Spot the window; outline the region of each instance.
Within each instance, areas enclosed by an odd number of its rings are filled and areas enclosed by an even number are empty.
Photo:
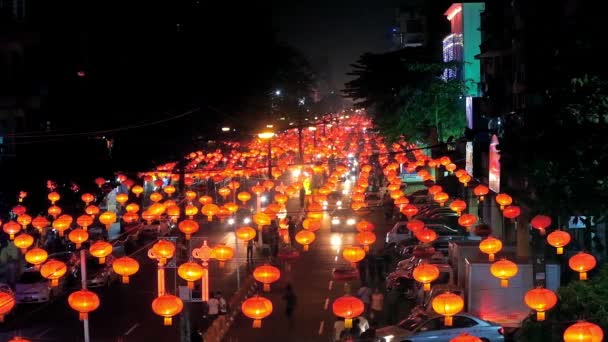
[[[443,322],[444,318],[442,317],[437,317],[426,322],[422,325],[421,326],[419,330],[421,332],[432,331],[439,330],[440,327],[443,326]]]
[[[450,328],[465,328],[472,327],[478,324],[477,323],[477,322],[470,318],[463,316],[454,316],[453,319],[453,326]]]

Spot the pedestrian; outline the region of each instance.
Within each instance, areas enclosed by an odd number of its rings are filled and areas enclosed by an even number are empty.
[[[296,224],[294,219],[290,216],[288,218],[288,228],[289,240],[290,244],[294,244],[296,232]]]
[[[216,293],[216,297],[218,301],[218,311],[219,315],[226,315],[228,307],[227,306],[227,302],[223,296],[221,291],[217,291]]]
[[[371,297],[371,310],[370,317],[372,320],[372,322],[376,322],[380,323],[383,317],[382,316],[384,305],[384,294],[376,287]]]
[[[368,257],[366,255],[357,265],[360,280],[362,284],[366,284],[367,280]]]
[[[372,290],[364,284],[358,289],[357,293],[357,297],[363,302],[365,306],[365,311],[363,312],[368,312],[369,308],[370,308],[371,300]]]
[[[247,261],[249,262],[253,262],[253,254],[254,242],[255,244],[254,239],[252,239],[247,242]]]
[[[216,319],[219,313],[219,301],[216,297],[215,292],[213,292],[207,302],[208,308],[207,315],[207,319],[210,323],[211,322]]]
[[[286,306],[286,316],[288,320],[288,326],[290,331],[292,330],[293,326],[293,313],[296,307],[297,303],[297,296],[296,296],[290,283],[288,283],[286,287],[285,293],[283,297],[283,300],[285,300]]]
[[[334,341],[340,341],[343,334],[343,332],[345,329],[345,324],[344,319],[340,318],[337,317],[335,322],[334,325]]]

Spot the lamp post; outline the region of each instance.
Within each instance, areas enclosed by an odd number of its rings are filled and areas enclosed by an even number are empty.
[[[271,140],[275,135],[275,133],[271,131],[265,131],[258,134],[258,138],[259,138],[264,141],[267,141],[268,145],[268,153],[267,157],[268,161],[268,179],[272,179],[272,157],[271,144]]]

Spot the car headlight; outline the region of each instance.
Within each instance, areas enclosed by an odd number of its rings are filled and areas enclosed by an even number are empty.
[[[228,220],[228,224],[231,225],[232,225],[236,222],[235,221],[233,218],[229,218]]]
[[[336,218],[333,218],[331,221],[332,225],[339,225],[340,223],[340,219]]]
[[[338,206],[341,206],[342,204],[342,200],[341,202],[340,200],[336,202],[337,207]]]
[[[322,205],[323,203],[323,206],[327,206],[328,205],[328,201],[323,201]]]
[[[248,217],[246,217],[243,221],[244,224],[249,224],[251,221],[252,220]]]
[[[347,225],[354,225],[356,222],[357,221],[353,218],[350,218],[346,221]]]

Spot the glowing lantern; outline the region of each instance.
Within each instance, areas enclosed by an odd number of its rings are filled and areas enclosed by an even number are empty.
[[[68,238],[71,242],[75,244],[76,249],[80,248],[82,243],[88,240],[89,236],[89,235],[86,230],[80,229],[74,229],[68,234]]]
[[[10,312],[14,307],[16,303],[14,296],[11,294],[6,292],[0,291],[0,322],[4,322],[4,316]]]
[[[99,216],[99,221],[106,226],[106,229],[110,230],[111,225],[115,223],[117,218],[116,213],[110,211],[106,211]]]
[[[451,202],[449,206],[452,211],[456,212],[459,217],[464,210],[466,209],[467,205],[463,200],[455,200]]]
[[[439,185],[434,185],[430,187],[429,186],[428,191],[429,195],[434,196],[434,195],[443,191],[443,188]]]
[[[511,205],[506,207],[503,210],[503,215],[505,218],[514,219],[518,217],[521,213],[521,210],[519,206]]]
[[[60,195],[56,192],[50,192],[47,197],[53,206],[60,198]]]
[[[263,319],[271,314],[273,310],[273,306],[271,301],[263,297],[258,296],[254,296],[244,301],[241,306],[241,310],[244,315],[254,320],[253,323],[253,328],[260,328],[262,323],[262,319]]]
[[[24,215],[26,212],[26,207],[25,207],[21,205],[18,205],[14,207],[13,206],[12,211],[13,213],[18,216]]]
[[[48,208],[47,213],[54,218],[55,218],[59,215],[60,215],[62,211],[60,207],[53,205]]]
[[[16,236],[13,241],[16,247],[20,249],[22,253],[26,253],[28,248],[33,245],[34,239],[31,235],[24,233],[23,233]]]
[[[471,226],[472,226],[477,223],[478,220],[476,215],[470,214],[462,214],[458,219],[458,224],[466,228],[467,231],[469,231]]]
[[[545,320],[545,312],[549,310],[555,306],[557,302],[557,297],[553,291],[543,288],[539,287],[528,291],[525,295],[524,300],[526,305],[537,312],[537,320],[541,321]]]
[[[152,256],[157,257],[161,266],[165,264],[168,259],[172,258],[175,252],[176,247],[173,243],[167,240],[161,239],[155,243],[152,247]],[[149,252],[149,256],[151,255]]]
[[[440,273],[439,269],[436,265],[432,264],[420,264],[414,268],[412,275],[415,280],[423,284],[424,291],[430,291],[431,287],[431,282],[435,281],[439,277]]]
[[[197,198],[197,193],[193,191],[186,191],[185,196],[188,201],[192,201]]]
[[[433,197],[436,202],[440,204],[440,206],[444,206],[445,202],[449,199],[449,195],[447,193],[443,192],[440,192],[436,194]]]
[[[465,332],[462,333],[456,337],[450,340],[449,342],[482,342],[484,341],[477,337],[469,334]]]
[[[495,254],[499,252],[502,248],[502,244],[501,240],[491,237],[486,237],[488,238],[482,240],[479,245],[479,247],[480,251],[486,254],[488,254],[490,262],[494,262]]]
[[[46,227],[49,226],[50,223],[45,217],[39,216],[32,220],[32,226],[39,230],[40,231]]]
[[[51,280],[51,287],[55,287],[58,286],[58,279],[62,277],[67,271],[67,267],[65,263],[54,259],[50,259],[41,266],[40,271],[41,276],[47,279]]]
[[[157,192],[152,192],[149,197],[151,201],[156,203],[157,202],[161,201],[163,198],[162,194],[161,194]]]
[[[262,183],[262,185],[265,189],[266,188],[267,191],[270,191],[274,186],[274,182],[271,180],[267,180]]]
[[[450,172],[451,175],[457,167],[455,164],[451,163],[445,166],[446,170]]]
[[[570,257],[568,264],[571,269],[576,272],[579,272],[579,280],[587,280],[587,272],[591,270],[596,266],[597,262],[594,256],[590,254],[582,252],[580,252]]]
[[[264,292],[270,292],[270,284],[276,282],[280,277],[281,273],[279,269],[273,266],[269,265],[263,265],[255,268],[253,272],[253,276],[255,280],[263,284],[263,288]]]
[[[140,208],[140,206],[138,204],[134,203],[129,203],[125,208],[126,211],[130,213],[135,213],[139,212]]]
[[[373,244],[376,240],[376,236],[373,232],[369,231],[362,231],[355,235],[355,237],[357,242],[358,243],[364,246],[364,250],[367,252],[369,249],[369,245]]]
[[[189,289],[194,289],[194,282],[202,278],[204,271],[203,267],[199,264],[195,262],[190,262],[182,263],[178,268],[178,275],[183,279],[187,281],[187,285]]]
[[[464,305],[464,301],[460,296],[450,292],[445,292],[435,297],[432,301],[432,307],[435,312],[445,317],[444,322],[445,326],[452,326],[452,317],[458,313],[463,309]]]
[[[324,215],[322,206],[316,203],[312,203],[308,205],[307,212],[307,217],[314,220],[320,220],[322,219]]]
[[[88,313],[94,311],[99,307],[100,303],[100,299],[95,293],[85,289],[72,292],[68,298],[68,303],[70,307],[79,313],[79,319],[84,320],[88,319]]]
[[[99,260],[99,264],[104,264],[105,262],[105,258],[112,253],[112,246],[110,243],[103,241],[98,241],[94,243],[89,247],[89,251],[91,255],[98,258]]]
[[[190,219],[186,219],[179,223],[178,227],[181,232],[185,234],[185,236],[186,240],[190,240],[191,236],[199,230],[199,224],[195,221]]]
[[[467,187],[469,182],[470,182],[472,178],[468,173],[465,173],[459,177],[458,178],[459,182],[461,182],[465,188],[466,187]]]
[[[35,266],[36,269],[39,269],[41,264],[45,262],[46,261],[48,257],[48,253],[43,249],[39,248],[36,247],[28,251],[25,255],[25,260],[29,263]]]
[[[258,229],[262,229],[263,227],[264,226],[269,225],[271,220],[269,216],[266,214],[261,212],[253,215],[253,222],[257,224],[258,225]]]
[[[550,226],[552,221],[550,217],[545,215],[537,215],[530,220],[530,225],[534,228],[538,230],[541,235],[545,235],[545,229]]]
[[[77,218],[76,222],[78,226],[82,227],[83,230],[86,231],[88,227],[92,225],[94,220],[93,219],[91,216],[87,215],[82,215]]]
[[[232,202],[228,202],[223,205],[223,206],[226,210],[227,209],[230,214],[235,214],[238,210],[239,207],[238,204]]]
[[[139,198],[142,193],[144,192],[144,188],[143,187],[139,185],[136,185],[132,187],[131,192],[134,194]]]
[[[95,216],[99,214],[100,210],[97,206],[93,205],[90,205],[85,208],[85,213],[94,217]]]
[[[411,220],[406,223],[406,225],[407,229],[414,233],[415,233],[424,229],[425,225],[426,224],[422,221],[418,220]]]
[[[97,184],[100,189],[106,182],[105,178],[99,177],[94,180],[96,186]]]
[[[375,227],[374,226],[372,223],[364,219],[362,220],[356,224],[356,228],[359,232],[372,231],[373,231]]]
[[[410,219],[417,214],[419,210],[415,205],[411,204],[407,204],[400,210],[402,214],[406,215],[408,218],[409,219]]]
[[[390,197],[394,200],[398,199],[399,198],[404,196],[403,192],[400,190],[395,190],[390,193]]]
[[[58,233],[59,236],[63,236],[65,231],[70,228],[71,224],[72,224],[73,218],[69,215],[62,215],[57,218],[57,219],[53,221],[52,226]]]
[[[133,275],[138,272],[140,266],[137,260],[127,256],[123,256],[125,257],[118,258],[113,261],[112,266],[114,272],[121,276],[123,284],[129,284],[129,277]]]
[[[284,194],[280,193],[279,193],[274,196],[275,201],[280,204],[285,204],[287,202],[288,198],[288,196]]]
[[[184,211],[186,216],[187,216],[191,219],[197,214],[199,210],[198,209],[196,206],[192,205],[188,204],[190,205],[186,205]]]
[[[122,207],[127,202],[129,198],[128,199],[128,194],[122,193],[120,193],[116,195],[116,202],[120,204]]]
[[[229,188],[223,187],[219,189],[218,188],[218,192],[223,199],[227,199],[225,198],[230,194],[231,190]]]
[[[480,202],[481,202],[484,200],[484,196],[486,196],[489,192],[489,188],[486,186],[482,184],[478,185],[473,189],[473,191],[474,195],[478,197]]]
[[[492,275],[500,279],[500,284],[502,288],[508,287],[508,280],[513,277],[518,273],[518,266],[513,262],[506,259],[503,259],[493,263],[490,268],[490,271]]]
[[[163,192],[165,192],[170,198],[176,191],[176,190],[175,186],[171,185],[167,185],[167,186],[163,188]]]
[[[423,243],[430,243],[436,240],[437,238],[437,234],[434,230],[425,228],[424,228],[420,230],[419,230],[414,233],[415,237]]]
[[[122,216],[122,220],[126,223],[128,224],[133,223],[139,220],[139,216],[137,213],[133,212],[127,212]]]
[[[256,231],[252,228],[247,226],[242,226],[244,227],[239,227],[236,231],[236,237],[242,241],[248,241],[254,239],[256,235]]]
[[[332,311],[336,316],[344,318],[345,322],[344,327],[347,328],[352,328],[352,320],[362,315],[365,310],[364,303],[359,299],[355,297],[351,296],[343,296],[336,299],[332,304]]]
[[[28,225],[32,222],[32,218],[31,216],[26,214],[23,214],[18,216],[17,221],[22,227],[24,229],[26,229]]]
[[[3,225],[3,230],[6,234],[10,234],[9,235],[10,240],[13,240],[15,235],[16,234],[20,232],[22,228],[21,225],[14,221],[9,221]]]
[[[168,294],[164,294],[154,299],[152,303],[152,309],[154,313],[164,318],[164,325],[168,326],[172,325],[172,317],[179,314],[183,309],[183,303],[181,299],[173,295]]]
[[[239,192],[237,196],[238,200],[240,200],[243,204],[244,206],[251,198],[251,194],[247,192]]]
[[[495,198],[496,202],[500,205],[500,210],[502,210],[507,206],[511,205],[512,203],[512,199],[510,195],[503,193],[501,193],[495,196],[497,197]]]
[[[556,230],[551,233],[547,236],[547,242],[552,246],[557,248],[557,254],[563,254],[563,247],[567,245],[570,242],[571,238],[570,234],[564,231],[560,230]]]
[[[231,259],[234,255],[234,250],[230,247],[226,245],[222,244],[215,246],[212,250],[212,254],[215,259],[219,261],[219,265],[221,269],[224,267],[226,261]]]
[[[366,254],[363,248],[356,246],[348,246],[343,248],[342,255],[345,260],[349,261],[353,266],[358,262],[364,259]]]
[[[604,335],[603,331],[598,325],[588,322],[582,321],[573,324],[568,327],[563,334],[564,342],[602,342]]]
[[[306,230],[301,230],[295,235],[295,239],[299,244],[303,245],[303,249],[304,251],[308,251],[309,247],[310,244],[314,241],[316,237],[314,233],[310,231]]]
[[[264,186],[260,185],[261,184],[256,184],[256,185],[251,187],[251,191],[256,194],[256,196],[260,197],[259,196],[264,190]]]
[[[403,196],[394,201],[395,206],[399,207],[399,209],[401,209],[406,205],[410,202],[409,201],[407,198],[408,197]]]
[[[317,220],[305,219],[302,223],[303,228],[309,231],[314,232],[321,228],[321,222]]]

